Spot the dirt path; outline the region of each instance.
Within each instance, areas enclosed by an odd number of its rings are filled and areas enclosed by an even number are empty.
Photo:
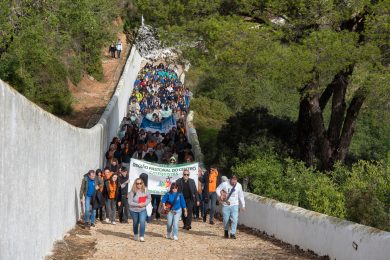
[[[57,242],[55,246],[55,254],[47,259],[159,259],[268,259],[319,259],[315,255],[298,250],[290,246],[268,237],[255,235],[251,232],[242,228],[237,232],[237,240],[223,239],[223,230],[222,223],[217,221],[215,225],[211,225],[201,222],[193,222],[191,231],[184,231],[181,227],[179,233],[179,240],[175,241],[165,238],[166,230],[166,221],[162,219],[161,223],[154,221],[147,225],[144,243],[138,241],[134,241],[131,224],[125,224],[117,223],[117,225],[105,224],[98,222],[95,227],[88,231],[84,230],[79,227],[72,231],[73,233],[62,241]],[[64,246],[64,244],[68,244],[68,248]]]
[[[103,81],[98,81],[87,75],[84,75],[81,81],[76,86],[69,81],[69,87],[75,102],[72,104],[73,112],[70,116],[61,117],[67,122],[78,127],[89,128],[96,124],[105,108],[111,98],[121,74],[124,65],[125,65],[127,56],[130,49],[126,40],[126,35],[122,33],[117,37],[121,39],[123,45],[123,49],[120,60],[111,58],[105,47],[102,55],[103,77]]]

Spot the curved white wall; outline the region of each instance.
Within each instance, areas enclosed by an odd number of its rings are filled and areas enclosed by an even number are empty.
[[[108,145],[109,139],[116,135],[121,119],[126,115],[127,105],[142,59],[138,52],[133,47],[114,95],[97,125],[90,129],[77,128],[46,112],[31,102],[0,80],[0,259],[40,259],[49,252],[55,240],[61,239],[65,232],[73,227],[80,215],[79,192],[82,176],[90,169],[95,169],[103,166],[104,153]]]
[[[390,233],[366,226],[322,214],[249,193],[245,193],[246,211],[241,213],[239,217],[239,224],[262,231],[292,245],[296,245],[305,250],[309,249],[321,256],[328,255],[331,259],[378,260],[386,260],[390,259]],[[357,249],[353,248],[353,243],[357,244]]]

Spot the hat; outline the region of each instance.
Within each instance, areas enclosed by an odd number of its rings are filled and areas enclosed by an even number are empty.
[[[169,160],[170,161],[175,161],[176,163],[176,159],[173,155]]]
[[[152,148],[148,148],[147,152],[154,152],[154,149]]]

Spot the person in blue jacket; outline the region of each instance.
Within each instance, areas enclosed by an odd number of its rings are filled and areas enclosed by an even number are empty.
[[[171,239],[178,240],[178,232],[179,228],[178,228],[180,217],[182,213],[182,208],[184,211],[184,216],[187,216],[187,210],[185,200],[183,194],[178,192],[178,186],[176,183],[172,183],[170,187],[170,191],[165,194],[162,200],[164,210],[169,211],[167,215],[167,233],[166,238]]]

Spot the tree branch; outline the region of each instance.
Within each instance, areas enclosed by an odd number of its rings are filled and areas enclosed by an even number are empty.
[[[331,84],[333,87],[332,110],[327,135],[331,144],[334,150],[337,146],[338,145],[346,108],[345,98],[347,87],[349,83],[349,76],[352,74],[354,65],[350,65],[346,71],[342,71],[337,74]]]
[[[345,159],[356,127],[357,118],[359,114],[361,108],[367,96],[363,94],[358,89],[357,93],[352,100],[347,112],[344,122],[339,145],[337,151],[338,152],[337,156],[337,160],[342,161],[342,163]]]

